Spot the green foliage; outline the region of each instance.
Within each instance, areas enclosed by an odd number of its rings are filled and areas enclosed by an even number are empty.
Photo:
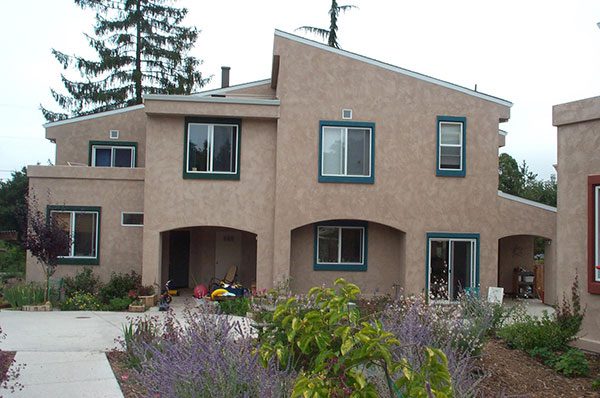
[[[125,348],[126,356],[127,360],[126,363],[129,368],[136,369],[140,369],[141,359],[134,351],[134,346],[138,346],[144,344],[155,344],[160,333],[156,318],[150,318],[144,317],[135,319],[129,321],[129,324],[123,326],[123,337],[122,344]]]
[[[590,372],[589,362],[582,351],[577,349],[570,349],[557,358],[554,364],[554,367],[557,372],[569,377],[575,377],[588,376]]]
[[[592,390],[599,391],[600,391],[600,378],[597,378],[593,380],[592,383],[591,388],[592,386]]]
[[[569,341],[571,341],[574,337],[571,330],[564,330],[556,320],[546,314],[541,318],[537,318],[529,316],[525,316],[517,322],[505,326],[498,331],[497,335],[504,340],[505,340],[509,347],[518,349],[528,352],[533,349],[538,348],[546,348],[552,351],[558,351],[564,349]]]
[[[515,159],[505,153],[499,155],[499,190],[503,192],[521,197],[552,206],[556,206],[557,200],[557,183],[555,175],[551,175],[549,180],[539,180],[538,175],[530,171],[528,166],[525,161],[519,166]]]
[[[131,298],[127,297],[122,297],[124,298],[114,298],[110,300],[108,305],[105,306],[105,309],[109,311],[122,311],[127,310],[129,306],[132,302],[133,301]]]
[[[21,221],[19,218],[23,213],[26,206],[26,197],[28,189],[28,178],[26,174],[26,168],[24,167],[19,171],[12,171],[11,178],[5,181],[0,181],[0,230],[10,230],[21,231]]]
[[[300,372],[295,384],[292,397],[334,397],[341,396],[364,397],[375,397],[379,396],[375,385],[368,379],[365,369],[384,375],[391,398],[401,389],[416,397],[427,397],[426,388],[430,388],[435,397],[452,397],[452,387],[445,357],[441,351],[433,349],[425,350],[428,360],[419,372],[413,371],[406,360],[397,361],[393,359],[392,349],[401,343],[390,333],[385,331],[378,320],[368,322],[361,320],[359,311],[354,304],[361,290],[355,285],[338,278],[334,288],[313,287],[308,293],[308,303],[302,303],[296,298],[290,298],[275,309],[272,323],[260,336],[261,344],[258,352],[265,366],[271,359],[276,359],[281,368],[292,368]]]
[[[114,298],[121,298],[127,296],[131,290],[137,291],[141,286],[141,276],[132,270],[129,274],[125,273],[112,273],[108,283],[100,288],[99,292],[100,298],[103,303],[107,303]]]
[[[51,89],[51,94],[57,103],[66,113],[54,112],[41,107],[44,117],[49,121],[105,111],[141,103],[143,94],[190,94],[208,82],[197,69],[201,63],[199,59],[188,55],[198,37],[198,29],[180,25],[187,13],[187,9],[170,6],[174,0],[74,0],[77,5],[84,9],[91,9],[97,14],[93,34],[86,36],[90,46],[97,54],[96,59],[86,59],[79,56],[69,55],[53,49],[52,53],[64,69],[75,67],[84,81],[73,81],[61,74],[66,95]]]
[[[72,311],[98,311],[102,309],[102,303],[93,295],[89,293],[75,292],[72,297],[66,299],[66,300],[61,306],[61,310]]]
[[[532,349],[528,352],[531,356],[540,360],[547,366],[554,367],[555,362],[559,358],[557,354],[546,347],[537,347]]]
[[[585,311],[581,306],[578,276],[576,273],[571,289],[571,301],[569,302],[563,293],[563,298],[561,303],[555,307],[556,313],[556,319],[561,328],[565,330],[565,333],[571,334],[574,338],[580,330]]]
[[[18,245],[7,242],[0,241],[0,286],[7,279],[14,277],[23,277],[25,274],[25,267],[26,253],[24,249]]]
[[[4,288],[3,294],[6,301],[14,308],[20,308],[25,305],[35,305],[44,303],[45,288],[39,284],[34,282],[27,284],[20,284]]]
[[[338,27],[337,22],[340,12],[344,12],[357,7],[353,5],[344,5],[340,6],[337,4],[337,0],[332,0],[331,6],[329,11],[330,21],[330,26],[328,30],[323,28],[308,26],[302,26],[296,30],[302,30],[316,35],[328,40],[328,45],[335,48],[340,48],[338,41],[337,35]]]
[[[231,315],[241,316],[245,316],[250,309],[250,302],[249,298],[245,297],[240,297],[235,299],[219,301],[218,303],[221,313]]]
[[[63,281],[64,285],[65,293],[66,298],[72,297],[76,292],[87,293],[94,295],[97,294],[101,286],[101,283],[98,276],[93,273],[93,269],[89,267],[84,268],[73,277],[65,277]]]

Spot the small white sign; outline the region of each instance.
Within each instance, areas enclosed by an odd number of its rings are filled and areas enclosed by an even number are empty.
[[[500,287],[489,287],[488,292],[488,302],[502,304],[503,300],[504,290],[504,288]]]

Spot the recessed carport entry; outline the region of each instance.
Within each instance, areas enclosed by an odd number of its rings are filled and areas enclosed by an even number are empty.
[[[162,257],[161,262],[161,279],[163,284],[168,280],[172,280],[172,287],[183,288],[192,287],[198,284],[208,285],[213,278],[222,279],[229,268],[233,266],[237,267],[237,281],[247,288],[251,288],[256,282],[257,235],[249,232],[231,228],[206,226],[196,226],[161,232]]]

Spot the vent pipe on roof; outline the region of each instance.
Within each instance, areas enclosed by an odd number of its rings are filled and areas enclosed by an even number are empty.
[[[223,66],[221,67],[222,71],[222,83],[221,88],[225,88],[229,87],[230,67],[226,66]]]

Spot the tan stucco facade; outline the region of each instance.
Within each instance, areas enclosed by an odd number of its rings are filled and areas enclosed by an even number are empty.
[[[145,284],[165,282],[165,265],[169,260],[168,231],[188,229],[193,233],[189,269],[203,281],[210,277],[214,255],[214,232],[223,227],[246,232],[242,245],[243,256],[240,276],[249,281],[254,278],[258,288],[268,288],[290,277],[293,290],[299,292],[342,276],[360,285],[366,293],[392,293],[398,288],[414,294],[426,290],[427,233],[477,234],[479,274],[481,292],[498,284],[499,239],[515,235],[541,236],[553,241],[556,237],[556,211],[552,209],[498,193],[498,147],[504,144],[504,135],[499,136],[499,124],[509,119],[510,102],[291,36],[277,31],[273,47],[277,62],[275,80],[229,88],[187,97],[148,96],[142,109],[48,127],[48,137],[57,141],[57,165],[70,159],[87,159],[87,142],[98,139],[94,132],[108,133],[108,128],[135,133],[143,158],[142,180],[124,183],[128,190],[136,190],[144,215],[144,230],[131,247],[137,251]],[[318,180],[320,121],[342,121],[342,109],[352,109],[352,121],[374,123],[374,183],[323,183]],[[186,117],[241,118],[239,180],[184,179],[184,133]],[[314,270],[315,223],[331,220],[355,220],[368,223],[368,268],[362,272]],[[465,177],[436,176],[437,116],[460,116],[466,119]],[[102,208],[102,243],[118,228],[104,222],[105,214],[116,212],[119,205],[111,204],[85,185],[102,186],[103,180],[81,182],[79,191],[68,190],[56,196],[58,202],[96,201]],[[68,173],[99,173],[92,168],[77,168],[41,167],[30,183],[35,190],[50,186],[59,192],[70,183]],[[114,267],[103,243],[99,269]],[[553,276],[552,254],[547,255],[548,279]],[[69,147],[73,135],[79,134],[73,147]],[[108,189],[120,184],[110,179]],[[104,169],[106,173],[123,171]]]
[[[600,96],[569,103],[553,106],[553,124],[557,127],[558,141],[558,215],[557,219],[558,233],[557,263],[561,265],[557,274],[558,295],[566,294],[570,298],[570,291],[575,275],[579,278],[582,304],[586,309],[581,335],[578,344],[585,348],[600,352],[600,294],[590,293],[588,269],[588,251],[589,247],[588,218],[594,216],[588,205],[588,177],[600,175],[600,158],[597,153],[600,146]]]

